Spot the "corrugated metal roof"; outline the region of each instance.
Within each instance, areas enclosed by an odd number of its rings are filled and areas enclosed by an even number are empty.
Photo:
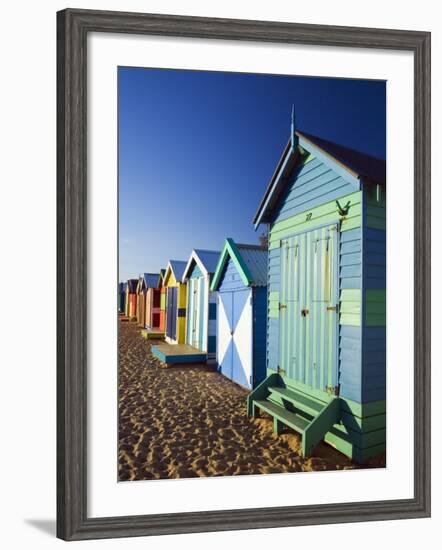
[[[386,160],[371,156],[364,153],[335,143],[304,132],[297,132],[300,137],[303,137],[326,152],[340,162],[358,174],[358,176],[367,178],[385,184],[386,180]]]
[[[236,246],[253,278],[253,285],[258,286],[267,286],[267,264],[268,254],[266,249],[258,245],[236,244]]]
[[[186,262],[184,261],[170,260],[170,265],[176,280],[181,281],[186,266]]]
[[[159,273],[144,273],[143,276],[144,282],[147,288],[157,288],[159,279]]]
[[[209,274],[213,274],[215,272],[219,257],[221,252],[218,251],[195,249],[194,251],[206,269]]]

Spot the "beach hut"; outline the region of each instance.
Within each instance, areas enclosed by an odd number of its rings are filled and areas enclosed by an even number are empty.
[[[165,269],[161,269],[160,274],[159,280],[160,296],[160,301],[159,324],[159,330],[165,333],[166,321],[166,296],[167,288],[164,284]]]
[[[186,262],[182,261],[170,260],[163,278],[163,285],[166,290],[166,335],[165,342],[152,345],[151,352],[164,363],[194,363],[206,361],[206,353],[200,351],[185,343],[186,323],[187,293],[187,284],[182,282],[184,271],[186,267]]]
[[[125,313],[125,307],[126,289],[127,283],[121,282],[120,282],[118,286],[118,309],[119,313]]]
[[[182,277],[186,264],[184,261],[170,260],[167,267],[164,277],[164,285],[166,289],[166,341],[171,344],[181,344],[185,343],[186,311],[187,301],[186,283],[182,283]]]
[[[157,287],[158,283],[159,273],[143,273],[139,278],[137,288],[137,318],[138,324],[144,328],[146,326],[147,314],[146,308],[147,302],[147,296],[150,289]]]
[[[125,314],[130,320],[136,319],[137,303],[137,293],[136,295],[137,290],[138,280],[136,279],[129,279],[126,286],[125,307]]]
[[[186,343],[198,350],[207,353],[207,360],[214,360],[216,351],[216,292],[210,291],[210,284],[220,255],[220,251],[200,250],[192,250],[183,275],[183,280],[187,285],[187,315],[185,339]]]
[[[163,338],[165,333],[164,328],[161,329],[161,282],[163,273],[156,274],[153,280],[149,282],[150,286],[147,288],[145,298],[145,313],[144,324],[145,330],[142,331],[142,335],[147,338]]]
[[[141,324],[141,317],[144,317],[145,301],[145,289],[143,283],[143,277],[139,276],[136,289],[136,319],[138,324]]]
[[[309,455],[319,441],[324,440],[355,461],[363,462],[385,450],[386,346],[386,224],[385,161],[367,155],[306,133],[295,131],[292,122],[292,133],[261,202],[254,220],[255,226],[267,223],[269,248],[268,289],[267,378],[248,398],[248,411],[251,416],[263,411],[273,416],[276,433],[286,425],[301,434],[303,455]]]
[[[226,240],[211,283],[211,291],[217,291],[217,363],[221,373],[243,387],[253,388],[265,378],[267,294],[267,249],[257,245],[237,244],[230,238]]]

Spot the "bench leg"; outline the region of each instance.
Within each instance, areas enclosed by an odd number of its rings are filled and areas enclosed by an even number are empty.
[[[257,407],[255,403],[253,403],[252,408],[252,418],[259,418],[260,414],[260,410],[259,407]]]
[[[283,425],[278,419],[274,417],[273,422],[273,429],[274,433],[278,435],[282,432],[283,426]]]

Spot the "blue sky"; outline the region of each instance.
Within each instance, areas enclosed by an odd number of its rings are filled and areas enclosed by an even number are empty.
[[[120,67],[118,71],[119,113],[119,279],[125,280],[142,272],[158,272],[170,259],[187,260],[193,248],[220,249],[227,235],[240,242],[256,243],[261,232],[253,230],[252,219],[289,136],[292,103],[296,110],[296,125],[298,129],[385,159],[386,137],[386,86],[384,82],[271,75],[207,72]]]

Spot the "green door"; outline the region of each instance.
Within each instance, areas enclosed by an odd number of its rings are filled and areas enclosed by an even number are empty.
[[[281,279],[280,312],[279,365],[283,375],[290,379],[320,391],[333,392],[338,385],[337,359],[338,345],[338,225],[331,225],[293,236],[281,241]]]

